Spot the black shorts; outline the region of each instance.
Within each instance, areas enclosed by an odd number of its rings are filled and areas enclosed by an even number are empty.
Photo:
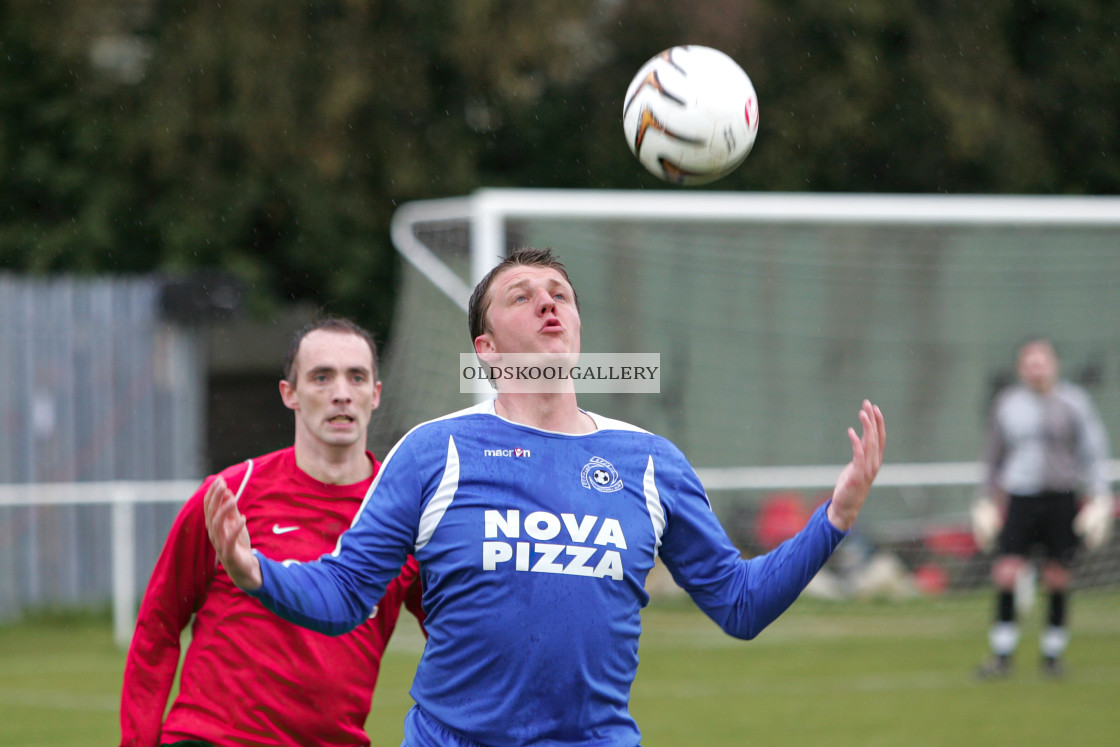
[[[1029,557],[1036,546],[1044,548],[1046,558],[1070,565],[1080,544],[1072,527],[1078,509],[1076,493],[1048,491],[1035,495],[1011,495],[1006,520],[999,537],[999,554]]]

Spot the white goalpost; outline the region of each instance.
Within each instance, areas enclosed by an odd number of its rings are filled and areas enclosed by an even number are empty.
[[[810,504],[835,482],[846,444],[843,434],[864,396],[882,405],[888,417],[890,459],[876,484],[875,505],[863,525],[876,542],[921,544],[929,529],[962,531],[967,525],[967,506],[980,475],[979,457],[987,404],[996,387],[1010,380],[1013,347],[1027,334],[1047,334],[1059,342],[1068,375],[1089,388],[1113,434],[1120,434],[1120,332],[1113,299],[1120,284],[1120,197],[736,193],[678,190],[637,191],[482,189],[468,196],[406,203],[396,211],[391,230],[395,246],[407,262],[386,362],[387,418],[380,424],[388,440],[421,421],[471,403],[454,389],[452,356],[469,351],[464,312],[471,287],[512,247],[551,246],[565,262],[581,297],[585,352],[660,352],[664,370],[661,396],[619,395],[581,399],[581,404],[664,434],[687,452],[722,515],[748,523],[768,494],[795,493]],[[1120,477],[1120,460],[1112,461],[1113,477]]]
[[[605,190],[538,190],[483,188],[469,197],[428,200],[402,204],[392,217],[391,234],[396,249],[408,262],[465,311],[470,290],[507,251],[507,222],[519,219],[565,219],[610,221],[633,220],[652,222],[686,221],[767,224],[781,223],[858,224],[932,226],[951,225],[1080,226],[1120,227],[1120,200],[1114,197],[896,195],[615,191]],[[415,234],[417,226],[464,221],[469,225],[470,247],[469,281],[465,281]]]

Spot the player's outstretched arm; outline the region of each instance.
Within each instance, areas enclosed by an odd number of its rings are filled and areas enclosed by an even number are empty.
[[[221,563],[230,577],[237,586],[248,591],[254,591],[262,585],[262,575],[259,561],[252,552],[250,538],[247,530],[245,517],[238,510],[236,498],[220,475],[210,485],[204,497],[204,509],[207,529],[210,540]]]
[[[843,469],[835,487],[828,513],[828,520],[839,530],[848,531],[854,523],[882,464],[886,438],[884,418],[879,408],[865,399],[859,415],[863,435],[858,437],[854,428],[848,428],[848,435],[852,445],[853,456],[851,462]]]

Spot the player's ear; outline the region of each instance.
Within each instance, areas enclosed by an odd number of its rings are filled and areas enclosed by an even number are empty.
[[[474,338],[474,348],[476,353],[483,362],[490,362],[497,357],[497,350],[489,333],[485,333]]]
[[[375,410],[379,407],[382,388],[382,382],[379,380],[375,380],[371,401],[371,412]]]
[[[285,406],[290,409],[295,410],[299,410],[299,403],[295,387],[286,380],[282,378],[279,382],[279,389],[282,400]]]

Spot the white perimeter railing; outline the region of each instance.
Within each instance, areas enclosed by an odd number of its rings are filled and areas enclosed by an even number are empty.
[[[202,480],[178,480],[174,481],[134,481],[8,484],[0,485],[0,507],[39,507],[73,505],[108,505],[112,506],[111,531],[112,608],[115,642],[123,648],[128,646],[133,630],[136,611],[136,583],[135,504],[140,503],[184,503],[197,489]]]

